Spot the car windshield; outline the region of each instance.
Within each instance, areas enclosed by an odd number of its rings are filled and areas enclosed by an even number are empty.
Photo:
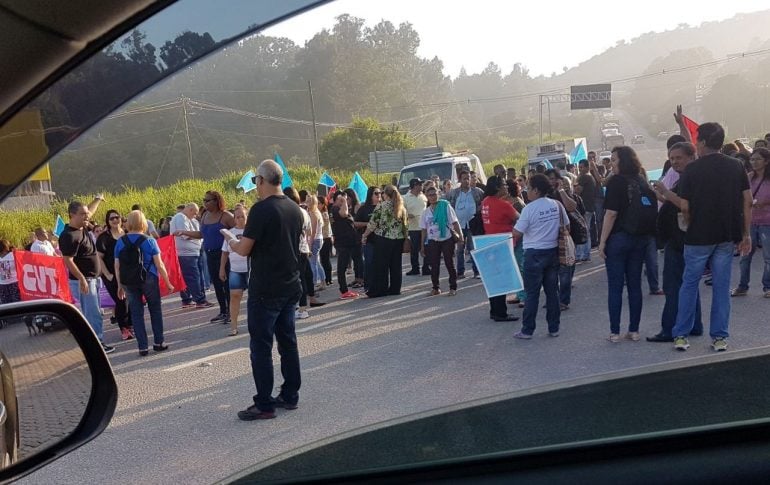
[[[436,176],[442,181],[447,179],[451,179],[452,173],[452,162],[437,162],[429,164],[413,167],[408,167],[403,169],[400,174],[399,182],[399,186],[409,186],[410,179],[417,178],[423,180],[429,180],[435,176]]]
[[[619,372],[645,374],[678,366],[714,364],[770,348],[765,315],[770,287],[767,229],[770,191],[757,187],[765,137],[770,35],[767,5],[744,0],[722,4],[640,6],[628,0],[607,5],[593,0],[566,15],[562,2],[475,2],[470,10],[460,2],[236,1],[181,0],[129,31],[47,89],[0,128],[0,296],[4,304],[26,296],[24,267],[17,270],[13,250],[39,251],[45,240],[84,276],[67,282],[108,350],[120,391],[117,412],[103,435],[19,483],[98,483],[104,481],[210,483],[372,426],[385,427],[452,406],[509,399],[585,382],[610,383]],[[480,191],[448,201],[452,211],[434,215],[442,193],[425,203],[389,193],[388,185],[408,186],[411,179],[453,179],[453,163],[442,161],[411,167],[398,156],[416,150],[478,157],[486,175],[506,174],[510,196],[484,198]],[[118,241],[124,230],[151,236],[175,291],[159,296],[166,277],[147,252],[157,297],[120,292]],[[670,163],[667,143],[697,138],[699,128],[720,133],[709,121],[725,130],[723,153],[745,158],[744,169],[705,184],[677,182],[698,153],[686,140]],[[609,393],[595,415],[578,417],[557,440],[538,436],[533,422],[531,446],[553,446],[626,436],[604,420],[600,408],[614,399]],[[665,396],[649,416],[627,416],[644,422],[649,433],[736,421],[736,415],[719,412],[695,416],[665,407]],[[428,430],[420,457],[393,456],[391,465],[511,450],[505,438],[481,448],[470,421],[456,437],[463,450],[444,456]],[[741,392],[722,396],[718,381],[712,389],[690,389],[694,399],[726,399],[751,418],[768,418],[767,406],[741,406]],[[717,187],[718,193],[690,195],[704,204],[711,221],[699,226],[698,211],[679,212],[677,188]],[[640,168],[652,185],[630,203],[623,178],[610,175]],[[301,203],[305,212],[283,205],[287,218],[262,213],[284,197],[268,198],[267,184]],[[744,236],[738,194],[755,190],[750,242]],[[536,197],[532,178],[545,159],[560,169]],[[268,241],[295,217],[303,232],[283,246]],[[366,458],[343,456],[329,464],[343,471],[370,468]],[[550,213],[563,206],[570,226],[566,236]],[[323,4],[277,24],[272,22],[315,3]],[[617,22],[619,12],[634,12],[634,22]],[[298,478],[289,467],[273,478]],[[245,257],[232,248],[252,243]],[[585,36],[576,26],[600,26]],[[91,239],[72,239],[82,227]],[[656,419],[664,413],[678,415],[674,421]],[[81,245],[94,249],[82,260]]]

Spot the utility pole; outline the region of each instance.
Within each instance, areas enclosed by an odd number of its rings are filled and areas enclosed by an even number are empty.
[[[187,106],[188,98],[183,96],[181,102],[182,100],[183,113],[186,139],[188,150],[189,167],[190,171],[190,176],[193,180],[195,178],[194,173],[193,160],[192,155],[190,138],[189,133],[188,117]]]
[[[551,110],[550,103],[551,105],[550,97],[547,98],[548,116],[548,121],[549,139],[552,139],[552,134],[551,115]]]
[[[539,144],[542,144],[543,140],[543,114],[542,110],[543,104],[543,95],[539,95]]]
[[[438,132],[436,131],[434,131],[435,139],[435,143],[437,149],[439,147]]]
[[[310,102],[311,110],[313,133],[314,145],[315,149],[315,153],[317,165],[319,168],[321,167],[320,160],[318,138],[316,122],[314,103],[311,81],[308,79],[308,85]]]

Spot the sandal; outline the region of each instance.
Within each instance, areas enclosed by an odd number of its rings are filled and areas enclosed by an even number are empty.
[[[620,340],[620,335],[618,334],[610,334],[610,337],[609,335],[608,340],[612,343],[618,343]]]
[[[238,334],[238,330],[236,329],[231,329],[229,333],[229,336],[237,336]]]
[[[763,296],[765,297],[763,298],[770,298],[770,290],[766,291],[765,291]]]

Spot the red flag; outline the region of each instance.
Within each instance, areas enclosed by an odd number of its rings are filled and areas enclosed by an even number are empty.
[[[18,284],[21,300],[26,301],[40,299],[58,299],[68,302],[73,302],[69,286],[67,271],[63,259],[59,257],[19,250],[13,250],[18,280]]]
[[[171,235],[156,239],[161,252],[161,259],[165,266],[170,281],[174,288],[175,293],[186,289],[186,285],[184,281],[180,267],[175,244],[175,238]],[[162,278],[161,277],[159,282],[160,288],[161,296],[165,296],[170,294]]]
[[[684,124],[691,136],[691,141],[694,145],[697,141],[697,131],[699,124],[695,122],[691,119],[684,115],[682,115],[682,119]]]

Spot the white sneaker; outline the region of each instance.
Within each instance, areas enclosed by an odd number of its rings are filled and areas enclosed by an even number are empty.
[[[302,311],[299,310],[295,311],[295,319],[305,319],[309,318],[309,313],[306,311]]]

